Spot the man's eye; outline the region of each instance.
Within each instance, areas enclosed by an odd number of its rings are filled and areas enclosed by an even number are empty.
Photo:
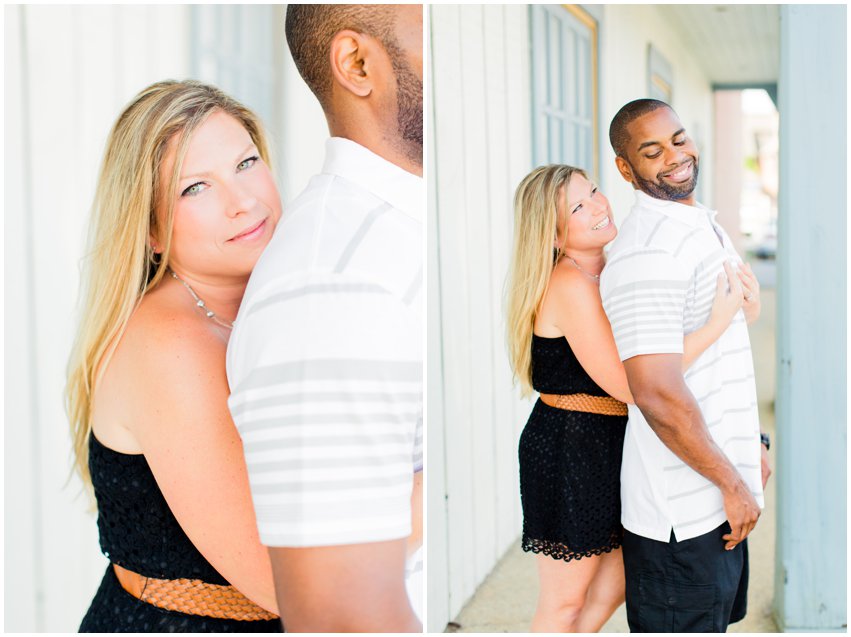
[[[645,157],[649,159],[653,159],[657,158],[661,155],[661,151],[658,152],[651,155],[645,155]]]
[[[683,139],[681,140],[675,141],[674,144],[676,146],[681,146],[685,144],[687,140]]]

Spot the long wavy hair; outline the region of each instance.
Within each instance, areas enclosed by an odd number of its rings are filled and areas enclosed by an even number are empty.
[[[567,185],[573,175],[587,176],[583,170],[568,165],[547,165],[535,169],[524,178],[516,189],[514,200],[514,239],[511,263],[507,281],[506,308],[506,322],[508,353],[515,383],[519,383],[522,397],[533,393],[531,373],[531,342],[535,321],[547,292],[550,278],[554,267],[562,255],[562,244],[556,241],[557,231],[558,203],[561,189]]]
[[[90,435],[93,398],[100,379],[134,311],[146,293],[160,282],[169,263],[174,205],[178,180],[192,133],[214,112],[221,111],[231,115],[244,126],[265,162],[270,165],[269,146],[259,118],[250,110],[215,87],[195,81],[168,81],[157,82],[143,90],[124,108],[108,137],[92,207],[86,252],[81,265],[80,318],[68,364],[65,397],[73,441],[75,465],[87,490],[91,494],[91,478],[88,467],[88,440]],[[176,143],[175,161],[170,175],[161,175],[164,157],[172,138]],[[162,253],[154,254],[152,239],[158,242]]]

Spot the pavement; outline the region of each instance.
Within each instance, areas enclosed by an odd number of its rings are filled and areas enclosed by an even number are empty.
[[[447,628],[445,632],[501,632],[524,633],[529,631],[538,593],[538,583],[534,556],[522,552],[518,538],[454,620]],[[772,615],[773,611],[775,528],[776,516],[774,478],[771,478],[766,488],[766,507],[756,527],[749,537],[750,579],[748,594],[748,613],[744,620],[729,627],[727,632],[764,633],[779,632]],[[775,290],[766,287],[773,284],[772,278],[758,274],[761,284],[762,311],[760,319],[750,328],[762,430],[770,433],[773,440],[775,428],[774,407],[775,369]],[[628,633],[625,608],[622,604],[600,632],[615,633]],[[764,269],[773,270],[774,262],[760,264]]]

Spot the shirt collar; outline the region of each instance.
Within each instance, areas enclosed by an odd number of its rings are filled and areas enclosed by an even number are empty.
[[[674,201],[663,200],[652,197],[640,190],[635,189],[635,206],[656,211],[688,225],[695,226],[703,219],[707,219],[710,223],[714,222],[717,212],[697,202],[692,206]]]
[[[423,179],[397,166],[350,139],[332,137],[326,141],[326,154],[322,172],[341,177],[379,197],[395,208],[421,222],[424,220],[423,209]]]

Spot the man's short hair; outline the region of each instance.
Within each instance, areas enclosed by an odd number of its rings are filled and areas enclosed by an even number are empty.
[[[378,39],[391,57],[398,55],[400,50],[395,37],[395,12],[385,5],[289,4],[287,9],[285,30],[287,42],[296,66],[301,76],[323,107],[327,108],[332,86],[332,78],[329,60],[330,44],[335,35],[343,30],[352,30]]]
[[[609,130],[609,137],[611,145],[616,155],[626,158],[626,148],[630,138],[626,128],[632,121],[646,114],[661,108],[667,108],[673,110],[667,103],[655,99],[643,98],[629,102],[620,109],[612,120]]]

